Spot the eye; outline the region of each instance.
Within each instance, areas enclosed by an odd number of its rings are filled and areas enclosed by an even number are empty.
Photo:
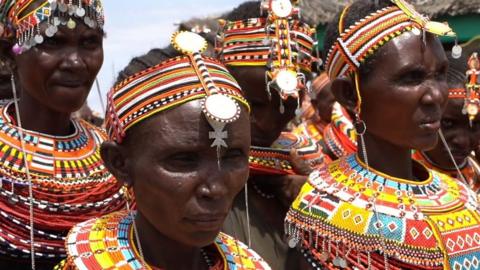
[[[450,119],[443,119],[442,118],[441,123],[442,128],[447,129],[452,128],[454,125],[454,121]]]
[[[55,49],[61,46],[62,40],[59,38],[54,36],[54,37],[47,38],[49,37],[44,38],[44,39],[43,43],[40,44],[36,47],[47,50],[51,49]]]
[[[170,155],[164,159],[163,163],[164,163],[166,169],[170,171],[176,172],[185,171],[189,171],[193,170],[198,167],[200,161],[200,157],[198,153],[192,152],[183,152],[181,153],[177,153]]]
[[[82,39],[82,46],[87,49],[95,49],[101,46],[102,44],[102,39],[100,36],[96,35],[93,35],[89,36],[85,37],[87,38]]]
[[[415,69],[403,74],[401,78],[400,79],[401,82],[408,85],[417,85],[422,83],[425,79],[427,74],[424,70],[420,69]]]

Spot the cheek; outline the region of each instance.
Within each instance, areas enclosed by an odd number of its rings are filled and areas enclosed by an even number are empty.
[[[88,54],[84,56],[85,61],[89,72],[92,77],[96,77],[99,71],[103,64],[104,58],[103,48],[99,48],[93,51],[88,51]]]
[[[57,62],[55,61],[55,57],[50,57],[50,60],[43,55],[39,56],[33,53],[27,53],[18,57],[17,62],[17,70],[19,78],[20,85],[22,86],[22,89],[28,91],[32,95],[38,95],[36,92],[43,88],[46,84],[48,79],[57,65]]]

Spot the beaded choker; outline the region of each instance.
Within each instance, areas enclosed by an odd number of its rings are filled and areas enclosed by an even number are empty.
[[[124,206],[122,193],[114,178],[107,170],[102,163],[99,151],[101,142],[106,138],[105,133],[87,122],[72,120],[75,131],[72,135],[63,137],[51,136],[34,132],[23,130],[27,156],[26,158],[32,179],[33,195],[32,201],[34,210],[33,220],[36,258],[49,259],[61,258],[65,256],[64,239],[66,232],[77,223],[94,217],[101,213],[106,213],[120,209]],[[22,153],[18,127],[11,122],[9,114],[9,109],[12,103],[0,107],[0,253],[11,258],[29,258],[30,248],[29,207],[30,203],[26,170],[24,163],[25,158]]]
[[[14,35],[17,43],[13,49],[15,53],[20,53],[27,50],[36,45],[43,43],[44,37],[53,37],[60,26],[65,25],[70,29],[74,29],[77,23],[74,19],[82,19],[85,24],[91,28],[97,28],[102,29],[104,24],[104,17],[102,4],[100,0],[5,0],[0,1],[0,19],[2,23],[0,26],[0,35],[6,37]],[[46,27],[41,26],[45,21]]]
[[[299,246],[305,250],[307,257],[318,265],[331,269],[350,267],[356,267],[360,269],[409,269],[418,267],[420,269],[444,269],[448,264],[449,269],[478,269],[480,249],[480,217],[479,206],[476,195],[462,184],[447,176],[430,170],[422,181],[413,181],[396,178],[378,172],[360,162],[354,154],[335,161],[324,168],[313,173],[288,212],[286,219],[286,230],[291,247]],[[426,168],[415,165],[419,170],[425,172]]]
[[[298,20],[299,12],[298,1],[282,0],[265,0],[261,2],[261,11],[269,14],[266,18],[253,18],[237,21],[220,21],[220,31],[217,37],[216,49],[220,59],[228,66],[267,66],[266,78],[271,80],[267,83],[267,91],[270,95],[270,87],[275,88],[283,99],[290,97],[299,98],[298,91],[305,88],[306,78],[301,72],[309,73],[314,59],[312,53],[314,41],[312,37],[314,33],[314,29]]]
[[[309,164],[313,169],[323,163],[323,155],[320,148],[314,141],[307,137],[293,134],[293,133],[284,132],[270,148],[266,147],[261,147],[251,146],[249,159],[251,174],[293,175],[297,174],[293,166],[290,153],[292,149],[295,149],[300,157],[309,163]]]
[[[68,259],[56,269],[122,269],[126,270],[133,269],[137,270],[142,269],[158,269],[145,264],[135,249],[132,230],[133,224],[133,216],[124,211],[120,211],[100,218],[90,220],[79,224],[71,229],[66,241]],[[212,245],[204,249],[210,263],[212,265],[211,269],[252,270],[256,269],[261,270],[269,270],[270,268],[262,258],[244,244],[221,232],[217,237]]]

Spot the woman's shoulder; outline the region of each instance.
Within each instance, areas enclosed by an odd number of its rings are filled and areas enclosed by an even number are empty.
[[[218,250],[222,253],[222,257],[225,259],[229,269],[262,270],[271,270],[270,266],[253,250],[249,248],[246,244],[224,233],[219,233],[215,241],[215,245],[220,249]]]

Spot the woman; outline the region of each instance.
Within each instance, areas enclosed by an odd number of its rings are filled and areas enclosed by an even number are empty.
[[[8,63],[12,78],[13,95],[18,90],[22,98],[0,105],[0,124],[0,207],[2,214],[0,218],[0,269],[50,269],[65,256],[64,238],[71,227],[79,222],[123,208],[124,204],[120,187],[104,166],[100,156],[100,144],[107,137],[103,131],[84,121],[72,119],[71,115],[83,105],[103,61],[103,13],[100,1],[77,2],[36,0],[32,1],[5,1],[0,1],[3,43],[10,48]]]
[[[466,186],[447,176],[428,169],[411,159],[411,149],[429,150],[437,144],[442,112],[447,103],[448,87],[446,78],[448,61],[437,35],[455,35],[447,25],[430,21],[423,17],[404,1],[361,1],[355,2],[344,10],[327,29],[326,48],[331,48],[327,63],[333,93],[343,106],[354,113],[359,147],[358,153],[340,159],[313,173],[297,198],[287,216],[286,228],[291,246],[301,248],[312,269],[479,269],[477,255],[480,251],[480,242],[472,241],[480,230],[479,205],[475,194]]]
[[[250,140],[248,106],[237,83],[219,62],[200,54],[206,47],[206,41],[198,35],[190,32],[177,32],[171,40],[178,53],[171,48],[152,51],[144,57],[137,58],[122,72],[116,86],[110,91],[106,123],[110,141],[103,143],[101,152],[106,165],[124,186],[132,191],[136,201],[137,212],[122,211],[79,224],[72,229],[66,241],[68,256],[64,269],[213,269],[270,269],[268,265],[254,252],[232,237],[219,232],[235,196],[243,187],[248,177],[248,155]]]
[[[479,83],[474,79],[471,83],[467,76],[467,69],[472,71],[477,70],[472,63],[479,60],[476,54],[471,56],[469,63],[473,66],[467,68],[467,57],[462,57],[459,59],[450,58],[448,76],[449,96],[447,107],[442,116],[442,131],[449,149],[446,148],[444,143],[439,143],[434,149],[427,151],[417,151],[413,154],[415,159],[422,162],[425,166],[449,175],[458,180],[462,181],[477,193],[480,191],[479,170],[479,166],[474,158],[470,156],[478,147],[480,143],[480,117],[478,113],[480,106],[479,100],[480,96],[479,91]]]
[[[240,240],[247,242],[275,269],[296,269],[301,258],[297,252],[289,249],[283,238],[283,220],[290,204],[311,170],[310,166],[322,163],[321,154],[316,144],[299,136],[280,135],[299,110],[301,102],[301,97],[305,94],[307,79],[310,75],[311,65],[313,60],[311,52],[313,46],[312,29],[297,18],[298,10],[294,1],[282,0],[280,1],[250,1],[242,4],[225,17],[226,21],[221,21],[221,27],[217,42],[218,57],[226,66],[239,83],[252,107],[251,121],[252,143],[249,160],[250,168],[249,189],[237,196],[233,208],[226,221],[224,228],[225,232],[238,236]]]

